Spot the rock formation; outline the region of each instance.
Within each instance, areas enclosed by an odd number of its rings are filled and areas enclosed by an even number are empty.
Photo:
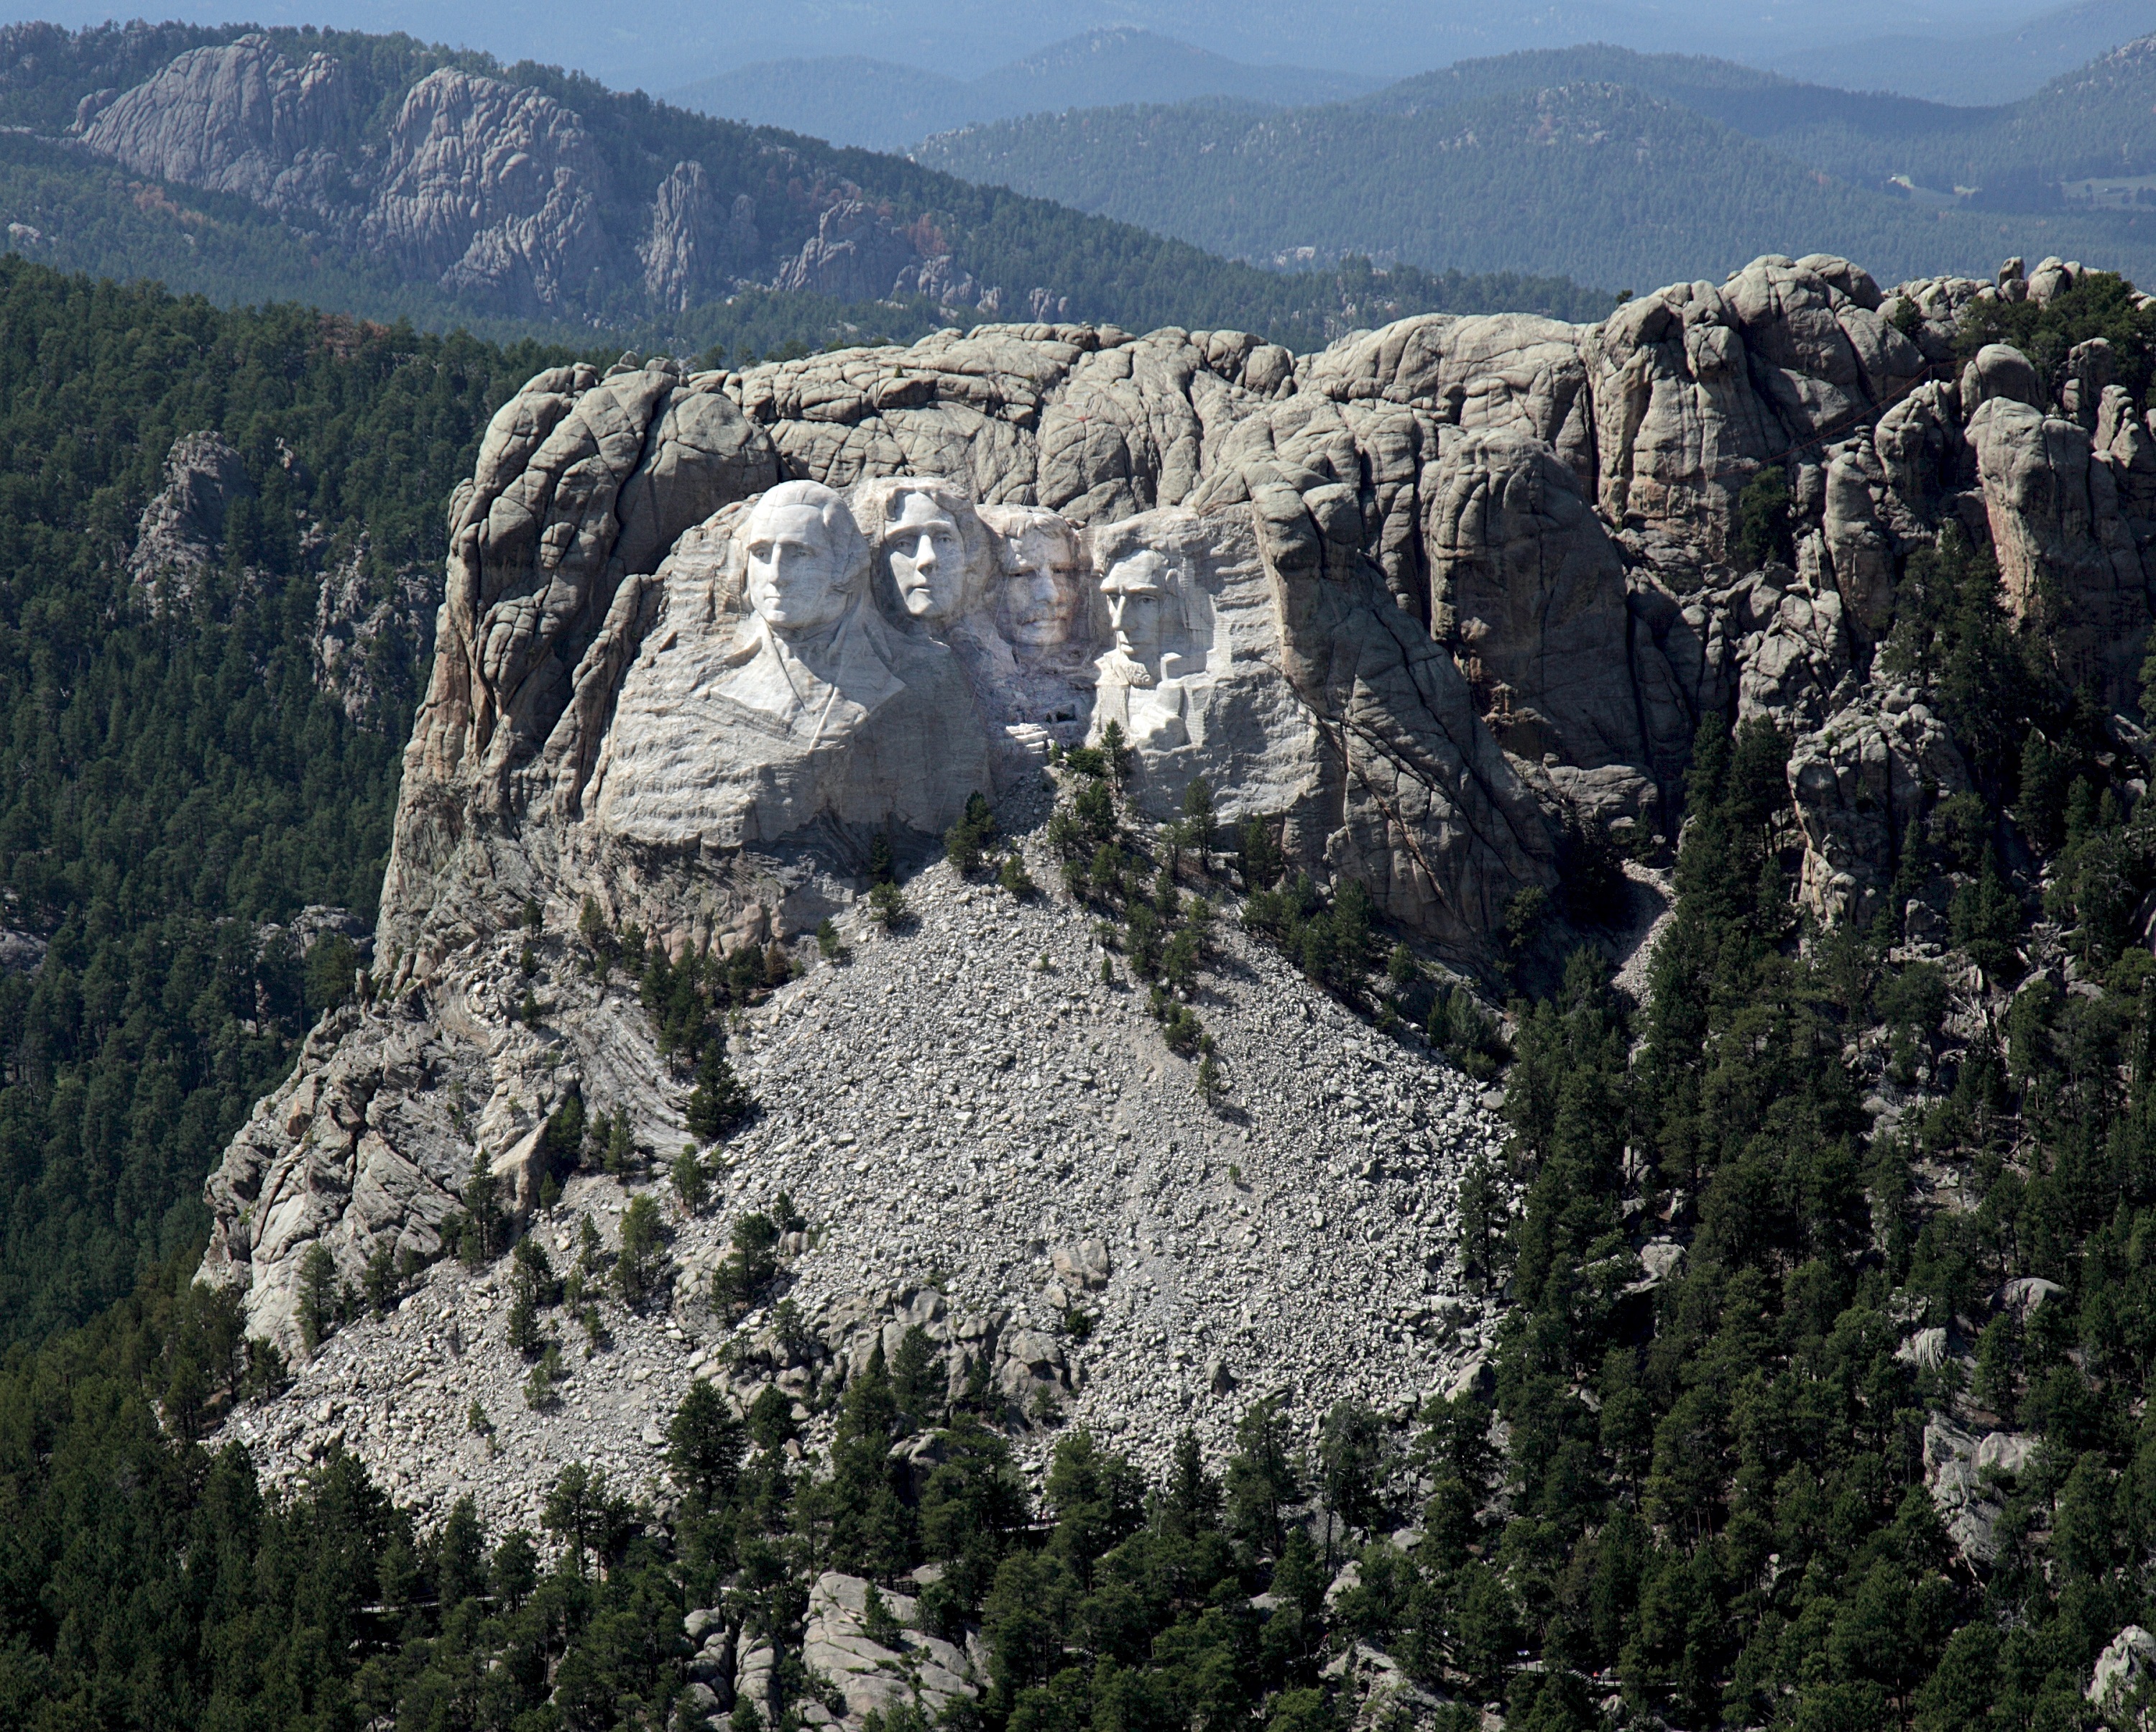
[[[315,208],[329,180],[344,172],[343,152],[357,141],[350,80],[337,59],[318,53],[295,68],[261,36],[247,36],[227,47],[187,50],[143,84],[105,101],[88,97],[77,113],[76,127],[86,147],[139,174],[239,196],[281,213],[305,213]]]
[[[164,486],[145,506],[128,563],[131,578],[166,604],[183,606],[197,588],[203,571],[219,557],[228,515],[234,501],[255,496],[256,487],[246,474],[240,454],[218,432],[208,431],[182,435],[167,453]]]
[[[757,193],[720,193],[702,162],[680,161],[649,192],[623,184],[578,114],[547,90],[444,65],[424,75],[372,116],[377,90],[331,54],[316,53],[294,64],[266,37],[250,33],[225,45],[191,49],[128,91],[100,90],[81,100],[71,132],[84,149],[137,174],[245,198],[319,242],[324,238],[495,311],[524,317],[620,312],[610,299],[640,288],[655,310],[672,313],[745,285],[813,291],[858,303],[915,295],[993,313],[1004,295],[957,267],[933,225],[899,220],[850,183],[807,172],[785,146],[763,146],[757,181],[778,190],[786,208],[773,234],[758,227]],[[1036,288],[1035,303],[1051,306],[1059,297]]]
[[[236,1138],[209,1193],[218,1226],[206,1272],[245,1288],[251,1328],[292,1339],[299,1263],[319,1243],[347,1277],[386,1246],[429,1256],[477,1154],[534,1211],[545,1124],[570,1097],[623,1113],[646,1149],[679,1147],[689,1085],[660,1061],[643,1013],[561,959],[585,904],[680,953],[809,954],[819,922],[855,933],[878,841],[911,871],[978,791],[1027,837],[1049,749],[1119,736],[1130,749],[1126,807],[1140,823],[1169,820],[1199,776],[1224,820],[1259,819],[1291,863],[1322,883],[1360,882],[1393,932],[1461,969],[1485,967],[1522,892],[1554,890],[1571,841],[1599,822],[1668,836],[1700,722],[1769,718],[1792,738],[1787,831],[1803,844],[1796,895],[1820,919],[1870,922],[1892,892],[1902,836],[1971,777],[1923,696],[1881,665],[1910,561],[1951,527],[1992,547],[2010,609],[2046,624],[2064,677],[2124,702],[2144,653],[2156,511],[2156,436],[2098,351],[2081,348],[2048,380],[2010,349],[1956,357],[1956,320],[2011,288],[1946,278],[1882,290],[1848,261],[1815,256],[1659,291],[1590,328],[1520,317],[1411,319],[1301,357],[1242,332],[1020,324],[694,375],[670,360],[549,369],[502,407],[456,497],[434,676],[409,745],[376,953],[375,999],[318,1029],[294,1077]],[[1019,1074],[1041,1129],[1008,1135],[978,1176],[1009,1188],[1065,1148],[1111,1156],[1050,1108],[1085,1070],[1051,1033],[1081,1029],[1090,1056],[1115,1022],[1074,915],[1051,902],[992,932],[942,866],[934,941],[862,939],[853,973],[820,965],[745,1038],[767,1116],[733,1147],[726,1194],[741,1208],[783,1184],[850,1222],[891,1197],[895,1215],[836,1262],[797,1261],[817,1330],[751,1359],[763,1380],[820,1379],[919,1298],[921,1239],[956,1176],[933,1101],[994,1099]],[[1150,1205],[1125,1190],[1070,1215],[1043,1191],[964,1253],[982,1333],[937,1338],[1034,1396],[1142,1416],[1131,1442],[1156,1449],[1178,1420],[1131,1380],[1046,1354],[1016,1266]],[[1306,1127],[1254,1106],[1245,1140],[1221,1144],[1209,1118],[1177,1138],[1178,1184],[1224,1166],[1288,1174]],[[1417,1200],[1446,1195],[1474,1104],[1421,1061],[1386,1087],[1445,1105],[1410,1182]],[[1262,1025],[1316,1014],[1306,988],[1247,1000],[1224,984],[1208,1003],[1244,1076],[1271,1076]],[[1971,1442],[1930,1441],[1935,1493],[1979,1549],[1988,1519]],[[1443,1204],[1404,1241],[1373,1209],[1363,1242],[1442,1267]],[[680,177],[670,271],[688,270],[715,217]],[[514,1009],[527,906],[540,912],[544,997]],[[1786,483],[1763,559],[1748,487],[1771,470]],[[883,1048],[917,1053],[929,1090],[860,1065]],[[445,1268],[435,1278],[479,1339],[485,1305]],[[264,1435],[295,1462],[316,1431],[288,1414]],[[447,1356],[440,1399],[501,1368]],[[700,1329],[690,1285],[650,1345]],[[1029,1042],[977,1075],[986,1028]],[[2071,272],[2047,261],[2017,292],[2052,294]],[[1134,1301],[1122,1246],[1106,1299]],[[717,1249],[685,1227],[687,1264]]]
[[[576,303],[609,245],[598,213],[608,193],[606,166],[575,115],[546,95],[448,68],[431,73],[410,90],[389,130],[374,197],[357,229],[361,244],[437,279],[444,288],[491,290],[501,305],[531,315]]]

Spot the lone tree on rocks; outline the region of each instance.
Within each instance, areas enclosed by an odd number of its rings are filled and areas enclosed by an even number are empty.
[[[692,1383],[666,1430],[668,1472],[682,1491],[709,1510],[730,1503],[739,1483],[747,1444],[746,1428],[730,1410],[724,1396],[709,1382],[701,1379]]]
[[[620,1247],[614,1272],[617,1291],[624,1304],[633,1309],[641,1309],[654,1298],[663,1275],[665,1257],[663,1227],[657,1205],[648,1193],[636,1196],[625,1210],[622,1220]]]
[[[979,869],[986,846],[996,833],[997,825],[987,799],[977,791],[968,796],[962,816],[945,835],[947,854],[953,866],[963,876],[970,876]]]
[[[334,1329],[336,1267],[334,1258],[327,1247],[318,1242],[311,1247],[301,1263],[298,1322],[304,1347],[311,1357]]]

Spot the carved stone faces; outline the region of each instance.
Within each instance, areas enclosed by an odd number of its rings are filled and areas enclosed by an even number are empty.
[[[1003,636],[1016,648],[1040,652],[1066,645],[1075,633],[1085,603],[1082,558],[1075,533],[1064,519],[1046,511],[1028,511],[1024,521],[1010,526],[1000,544],[1004,577],[996,596],[996,620]]]
[[[969,588],[967,551],[957,522],[928,492],[918,491],[901,495],[899,513],[886,525],[884,545],[897,594],[908,615],[926,624],[949,621],[962,610]]]
[[[815,631],[839,619],[860,594],[869,571],[868,549],[839,496],[817,483],[796,481],[775,486],[755,506],[744,526],[747,594],[750,604],[773,630],[788,636]]]
[[[1156,679],[1160,675],[1160,659],[1168,640],[1181,630],[1178,603],[1173,585],[1173,567],[1163,555],[1150,548],[1139,548],[1114,563],[1101,583],[1119,655]]]

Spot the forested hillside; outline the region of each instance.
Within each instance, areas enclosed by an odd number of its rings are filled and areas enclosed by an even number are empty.
[[[1301,247],[1492,268],[1556,272],[1641,289],[1676,275],[1719,278],[1761,252],[1845,251],[1867,258],[1883,279],[1948,267],[1984,276],[2010,251],[2133,263],[2156,239],[2146,219],[2074,213],[2005,217],[1973,211],[1918,209],[1905,198],[1841,182],[1695,110],[1626,85],[1584,83],[1518,92],[1393,117],[1353,105],[1261,112],[1215,104],[1085,110],[968,129],[924,142],[921,160],[980,182],[1000,182],[1240,256],[1269,260]]]
[[[241,313],[0,259],[0,721],[8,763],[0,784],[0,924],[49,941],[41,969],[0,974],[0,1336],[29,1342],[88,1318],[203,1232],[200,1185],[231,1129],[287,1066],[298,1036],[351,982],[257,932],[310,904],[343,905],[371,919],[388,839],[401,748],[424,669],[388,670],[380,720],[370,731],[318,687],[313,645],[323,573],[355,560],[363,584],[443,555],[442,505],[494,408],[551,352],[352,324],[290,306]],[[241,454],[259,498],[241,501],[226,527],[228,558],[182,609],[156,612],[124,563],[176,437],[218,429]]]

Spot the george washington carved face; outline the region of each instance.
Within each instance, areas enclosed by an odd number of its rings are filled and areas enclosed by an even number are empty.
[[[862,590],[870,568],[866,547],[839,496],[814,482],[789,482],[772,489],[755,506],[744,527],[747,595],[751,605],[773,630],[787,635],[813,632],[839,619]]]

